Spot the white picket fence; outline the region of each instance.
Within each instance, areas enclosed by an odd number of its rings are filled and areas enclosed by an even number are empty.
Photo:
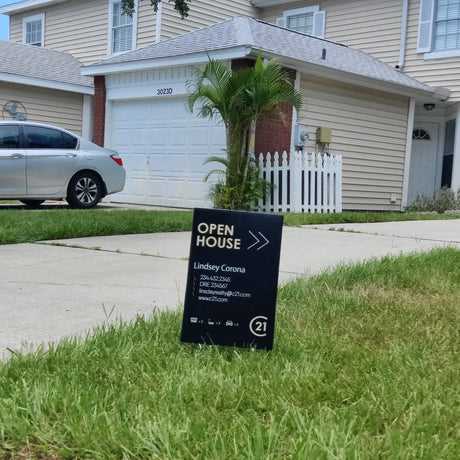
[[[260,154],[258,159],[260,175],[274,186],[272,192],[263,199],[257,201],[257,209],[264,212],[289,212],[324,213],[334,213],[342,211],[342,157],[338,155],[332,156],[324,154],[295,151],[288,154],[284,152],[280,161],[279,154]]]

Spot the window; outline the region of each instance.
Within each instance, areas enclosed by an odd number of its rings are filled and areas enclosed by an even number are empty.
[[[9,125],[2,125],[0,128],[0,149],[10,149],[19,148],[20,144],[20,131],[19,126]]]
[[[277,25],[294,31],[321,38],[324,38],[325,28],[325,11],[320,11],[319,6],[312,6],[309,7],[287,10],[283,12],[283,17],[277,19]]]
[[[433,48],[435,51],[442,50],[455,49],[460,48],[460,0],[437,0],[435,17],[434,38],[434,43]]]
[[[412,134],[412,139],[415,140],[431,140],[429,133],[426,130],[422,129],[415,129]]]
[[[455,140],[456,120],[454,119],[447,122],[446,125],[445,137],[443,157],[442,173],[441,182],[441,187],[445,186],[450,188],[452,184],[452,179],[453,163]]]
[[[38,15],[30,16],[23,19],[23,43],[41,47],[45,46],[44,45],[44,30],[45,14],[40,14]]]
[[[78,143],[78,139],[64,132],[58,130],[35,126],[24,126],[25,134],[28,144],[28,148],[33,149],[76,149]]]
[[[133,46],[135,29],[134,30],[135,14],[131,17],[123,13],[121,2],[122,1],[112,0],[110,2],[110,33],[111,37],[110,41],[111,45],[110,54],[114,54],[126,51],[132,50]]]
[[[425,58],[437,58],[457,56],[460,55],[460,0],[421,0],[419,26],[418,47],[417,52],[429,53]]]

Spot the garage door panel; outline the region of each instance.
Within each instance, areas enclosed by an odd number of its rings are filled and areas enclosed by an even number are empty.
[[[147,152],[141,152],[143,153],[138,153],[122,154],[123,163],[125,168],[127,172],[133,173],[139,171],[143,172],[143,175],[146,176],[148,168],[148,157]]]
[[[150,136],[149,130],[146,128],[134,128],[132,131],[132,144],[135,146],[141,146],[145,147],[149,142]]]
[[[195,174],[201,175],[204,178],[206,174],[206,169],[208,169],[204,163],[209,156],[210,155],[196,154],[190,154],[189,158],[190,162],[190,166],[189,169],[190,173]]]
[[[118,149],[128,147],[132,144],[131,135],[131,129],[127,128],[118,128],[114,130],[112,140],[113,138],[113,145],[117,145]]]
[[[190,129],[190,145],[193,146],[201,146],[199,147],[206,146],[206,148],[209,144],[209,129],[205,127],[194,127]]]
[[[168,161],[169,161],[167,153],[159,154],[149,155],[149,174],[166,174],[168,170]]]
[[[169,173],[174,174],[178,176],[185,176],[184,173],[188,172],[190,168],[189,165],[189,157],[183,153],[179,154],[175,154],[171,153],[169,157],[168,169]]]
[[[169,136],[169,129],[166,127],[151,127],[150,130],[150,144],[153,146],[159,146],[163,147],[164,145],[164,139],[167,139]]]

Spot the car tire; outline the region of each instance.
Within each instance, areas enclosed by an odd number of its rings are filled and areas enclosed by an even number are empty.
[[[24,199],[22,200],[18,200],[22,203],[27,206],[33,207],[37,207],[41,205],[45,200],[44,200]]]
[[[71,208],[86,209],[95,208],[102,197],[102,185],[101,181],[97,175],[89,171],[82,171],[84,172],[77,173],[71,180],[68,187],[67,200],[68,203]]]

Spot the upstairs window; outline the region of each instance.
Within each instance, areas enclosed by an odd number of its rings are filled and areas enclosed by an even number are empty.
[[[45,46],[44,45],[44,28],[45,14],[40,14],[38,15],[31,16],[23,18],[23,43],[41,47]]]
[[[438,0],[436,6],[434,34],[434,44],[433,48],[435,51],[452,49],[456,49],[460,48],[460,0]]]
[[[301,8],[283,11],[283,17],[277,19],[277,25],[294,31],[321,38],[324,38],[325,26],[325,11],[321,11],[318,6],[312,6],[310,7]]]
[[[132,17],[131,17],[123,13],[121,2],[122,1],[112,0],[110,2],[110,33],[111,37],[110,44],[110,54],[114,54],[132,50],[133,48],[135,30],[134,26],[135,20],[135,12]],[[137,11],[137,4],[136,9]]]
[[[456,56],[460,56],[460,0],[421,0],[419,23],[418,45],[417,52],[426,53],[425,58],[438,58]]]

